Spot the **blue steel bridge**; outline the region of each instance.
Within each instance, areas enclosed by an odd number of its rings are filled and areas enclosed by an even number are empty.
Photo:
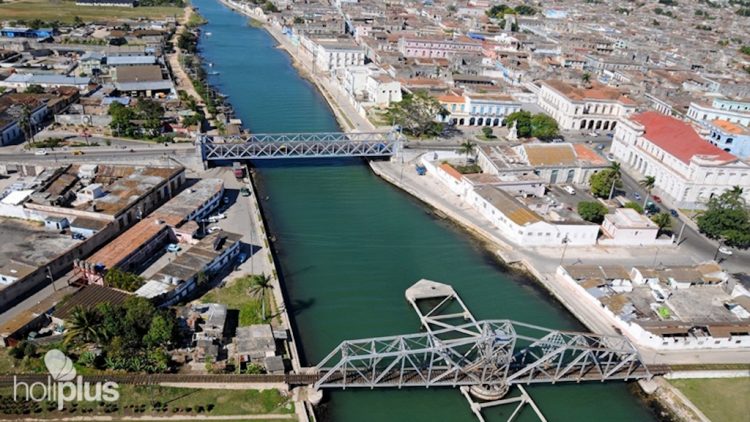
[[[254,134],[240,137],[218,137],[202,136],[199,141],[199,152],[203,161],[232,160],[281,159],[352,157],[385,157],[395,155],[402,146],[403,136],[397,131],[388,131],[390,132],[308,133]]]

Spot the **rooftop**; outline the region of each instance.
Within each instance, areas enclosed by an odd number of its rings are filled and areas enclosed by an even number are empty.
[[[127,298],[132,296],[128,293],[107,287],[92,284],[85,286],[62,303],[58,305],[53,313],[53,317],[66,320],[76,307],[81,307],[85,309],[93,308],[101,303],[108,303],[114,305],[118,305],[124,303]]]
[[[624,95],[623,91],[618,89],[596,83],[592,83],[591,88],[577,87],[559,80],[548,80],[541,82],[556,91],[574,101],[583,100],[616,101],[628,105],[635,105],[634,101]]]
[[[744,127],[726,120],[720,119],[712,120],[712,124],[723,132],[735,135],[750,135],[750,129]]]
[[[538,222],[543,221],[541,217],[509,194],[499,189],[492,186],[480,186],[474,190],[480,196],[499,210],[512,221],[517,224],[522,226]]]
[[[685,163],[689,163],[694,156],[712,157],[720,161],[728,162],[737,160],[735,156],[711,144],[699,136],[689,124],[672,117],[656,112],[649,111],[631,117],[631,119],[644,127],[644,137],[661,148]]]

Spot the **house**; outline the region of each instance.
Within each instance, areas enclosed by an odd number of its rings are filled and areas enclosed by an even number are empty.
[[[236,335],[233,341],[233,351],[236,362],[252,363],[263,363],[265,358],[275,356],[276,352],[276,343],[271,326],[267,324],[259,324],[243,327],[238,327],[236,331]]]
[[[44,221],[45,228],[47,229],[59,231],[63,230],[69,227],[69,222],[67,218],[63,217],[59,217],[49,216]]]
[[[90,78],[86,77],[49,74],[15,73],[4,80],[0,81],[0,87],[12,88],[22,92],[32,85],[37,85],[46,88],[72,87],[84,92],[88,90],[88,87],[91,82]]]
[[[602,232],[608,239],[602,239],[600,243],[623,245],[650,245],[655,243],[659,230],[658,226],[646,216],[641,214],[634,210],[629,208],[619,208],[614,211],[614,213],[605,215],[602,225]]]
[[[23,27],[5,27],[0,30],[0,36],[10,38],[29,38],[44,39],[49,38],[55,35],[55,30],[52,28],[42,28],[34,29]]]
[[[29,119],[33,130],[45,119],[49,112],[47,105],[42,96],[30,94],[16,93],[7,93],[0,96],[0,146],[4,146],[20,142],[24,139],[24,130],[29,130],[21,127],[20,123],[24,108],[29,111]]]
[[[462,95],[449,94],[437,96],[437,99],[449,114],[446,117],[437,119],[454,125],[465,126],[500,126],[504,125],[505,117],[521,109],[521,104],[508,95],[500,94],[476,93],[466,93]]]
[[[750,165],[730,153],[719,148],[700,137],[689,124],[672,117],[653,111],[649,111],[626,118],[616,128],[611,149],[612,154],[627,168],[637,174],[637,178],[648,176],[655,177],[655,191],[669,201],[672,206],[681,208],[694,209],[703,208],[709,199],[735,186],[746,187],[750,186]],[[745,189],[743,196],[750,201],[750,189]]]

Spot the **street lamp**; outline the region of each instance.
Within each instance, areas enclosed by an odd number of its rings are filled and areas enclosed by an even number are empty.
[[[567,233],[562,240],[562,242],[564,245],[563,251],[560,260],[559,265],[561,266],[563,262],[567,248],[567,247],[570,242],[570,240]]]
[[[719,238],[718,246],[715,253],[713,260],[716,261],[723,245],[724,240],[723,238]]]

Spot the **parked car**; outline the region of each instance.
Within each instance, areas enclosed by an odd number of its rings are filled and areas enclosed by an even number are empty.
[[[640,200],[641,199],[641,195],[637,192],[634,192],[633,196],[636,200]]]
[[[251,194],[250,190],[246,187],[242,187],[240,190],[240,192],[241,196],[245,197],[249,197]]]
[[[43,156],[47,155],[47,153],[46,149],[42,149],[35,151],[35,153],[34,154],[38,156]]]
[[[221,219],[225,219],[227,218],[226,214],[222,213],[217,213],[219,214],[214,215],[215,218],[220,220]]]
[[[73,150],[73,155],[75,156],[79,155],[83,155],[85,154],[84,151],[78,150],[74,151]]]
[[[607,160],[610,161],[614,161],[615,159],[614,155],[612,153],[608,153],[606,157]]]
[[[596,137],[600,134],[594,131],[592,133],[591,131],[588,135],[592,137]]]
[[[662,200],[659,196],[655,195],[652,195],[653,200],[657,203],[661,203],[662,201]]]
[[[222,230],[219,226],[213,226],[209,228],[208,227],[207,231],[209,234],[214,232]]]
[[[175,253],[181,250],[181,247],[177,244],[172,243],[167,246],[166,250],[169,252]]]
[[[228,196],[224,196],[223,198],[223,202],[224,204],[228,204],[230,201],[229,197]]]
[[[81,234],[77,232],[73,232],[71,236],[72,236],[73,239],[78,240],[84,240],[87,238]]]
[[[605,149],[605,145],[603,144],[598,144],[596,148],[596,149],[601,150]]]
[[[719,248],[719,252],[725,255],[732,255],[733,253],[730,249],[724,246],[723,246]]]
[[[245,253],[240,253],[238,257],[238,261],[240,264],[244,263],[247,259],[247,254]]]
[[[561,188],[565,191],[565,192],[571,195],[575,195],[576,193],[575,189],[573,187],[566,185]]]
[[[678,211],[674,209],[670,209],[669,211],[672,217],[677,218],[679,217],[679,215]]]

